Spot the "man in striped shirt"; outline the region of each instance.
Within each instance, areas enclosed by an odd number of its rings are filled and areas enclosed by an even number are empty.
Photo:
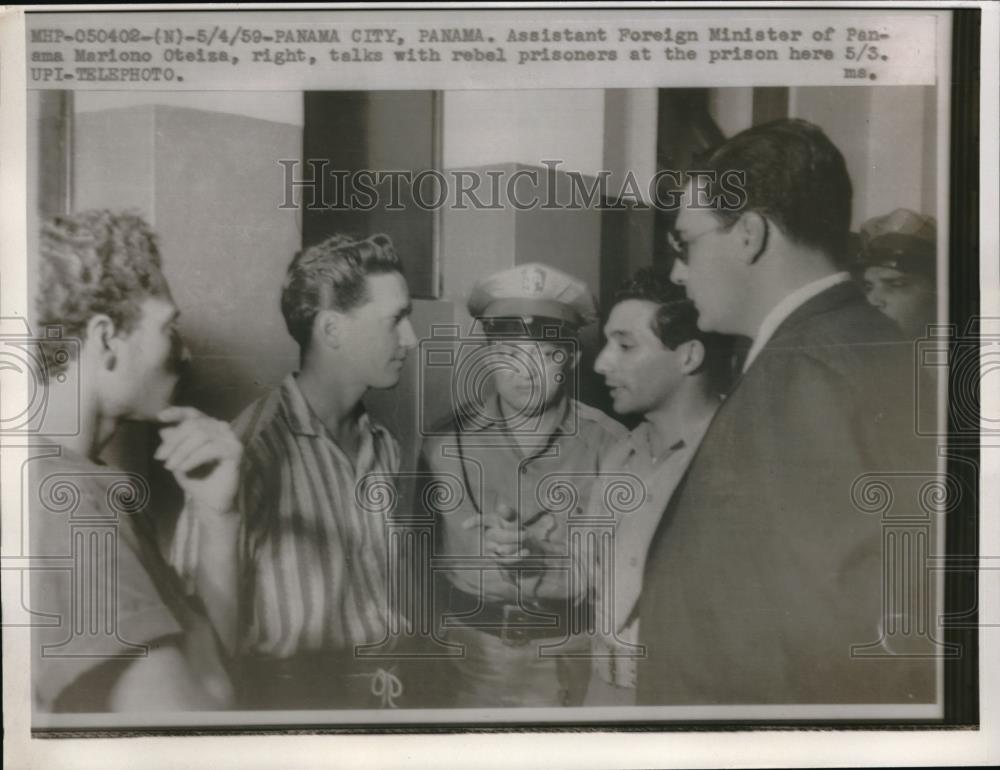
[[[404,359],[416,341],[409,319],[411,304],[401,265],[388,236],[378,235],[357,243],[338,235],[297,255],[288,270],[282,294],[282,309],[289,332],[300,345],[300,371],[287,376],[279,388],[247,408],[234,424],[246,447],[241,484],[245,517],[241,604],[243,623],[242,698],[248,708],[372,708],[397,705],[403,682],[382,661],[357,655],[359,646],[384,641],[389,621],[388,568],[385,529],[389,501],[378,494],[378,486],[399,469],[398,441],[365,412],[361,399],[369,388],[391,388],[398,383]]]

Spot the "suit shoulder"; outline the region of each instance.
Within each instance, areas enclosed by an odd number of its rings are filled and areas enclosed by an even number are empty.
[[[779,335],[764,349],[774,354],[769,356],[772,364],[781,368],[800,365],[806,368],[821,365],[852,382],[863,383],[874,372],[880,373],[884,381],[903,380],[909,369],[913,368],[913,343],[905,340],[892,322],[862,298],[858,297],[808,316],[785,333]]]
[[[905,340],[894,323],[860,296],[850,295],[845,301],[804,317],[789,330],[789,344],[807,345],[814,349],[832,351],[838,349],[877,345],[898,345]]]

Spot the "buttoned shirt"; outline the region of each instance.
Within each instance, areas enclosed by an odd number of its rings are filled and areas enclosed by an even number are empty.
[[[502,419],[495,397],[486,404],[487,419],[473,421],[460,429],[454,422],[424,443],[422,463],[432,476],[454,488],[456,504],[438,510],[439,546],[437,554],[453,565],[446,571],[453,587],[488,601],[515,602],[521,599],[568,599],[571,558],[566,539],[567,520],[582,513],[599,467],[600,453],[626,433],[625,428],[602,412],[570,398],[563,402],[561,418],[552,432],[535,434],[522,420],[514,429]],[[534,558],[544,559],[532,544],[544,543],[549,559],[543,564],[534,561],[531,569],[522,569],[510,562],[501,563],[484,548],[484,527],[464,524],[481,515],[495,513],[501,504],[511,508],[527,533],[524,542]],[[522,431],[521,442],[514,438],[513,430]]]
[[[285,659],[299,653],[351,651],[355,645],[383,641],[388,621],[386,527],[392,496],[379,492],[398,470],[400,454],[397,440],[364,412],[358,419],[360,445],[353,463],[303,397],[294,375],[289,375],[278,389],[246,409],[233,425],[245,444],[240,495],[244,521],[241,604],[245,621],[244,652]]]
[[[596,673],[607,682],[622,687],[635,687],[635,656],[638,652],[639,619],[636,612],[648,547],[670,498],[684,474],[714,415],[714,408],[711,414],[686,429],[658,456],[654,456],[651,441],[652,425],[644,421],[625,437],[608,449],[601,459],[601,467],[609,485],[631,478],[641,487],[638,506],[613,507],[614,497],[598,486],[592,490],[587,519],[595,521],[605,518],[614,522],[613,560],[599,564],[601,574],[594,580],[596,613],[602,627],[609,633],[599,634],[596,645],[601,653],[594,658]]]

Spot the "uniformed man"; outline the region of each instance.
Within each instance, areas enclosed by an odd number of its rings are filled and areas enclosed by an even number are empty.
[[[595,303],[585,284],[545,264],[527,264],[485,278],[473,288],[467,307],[482,329],[484,342],[455,374],[468,373],[456,383],[452,419],[424,443],[422,461],[433,476],[462,479],[462,504],[455,510],[438,512],[439,554],[452,564],[439,584],[436,598],[444,640],[464,647],[464,655],[455,661],[448,683],[457,707],[579,705],[586,691],[590,672],[589,641],[568,631],[571,617],[579,617],[587,600],[585,587],[571,578],[573,560],[566,543],[567,517],[583,511],[602,449],[625,434],[624,428],[601,412],[574,399],[571,385],[578,360],[577,331],[597,318]]]
[[[927,335],[927,326],[935,322],[937,314],[936,273],[936,224],[934,219],[907,209],[898,209],[889,214],[869,219],[861,227],[861,249],[859,271],[865,295],[870,303],[898,324],[907,336],[917,338]]]

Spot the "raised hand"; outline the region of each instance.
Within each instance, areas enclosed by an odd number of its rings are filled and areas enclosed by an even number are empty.
[[[159,431],[162,442],[154,454],[174,476],[185,493],[198,517],[217,517],[234,511],[243,447],[227,422],[210,418],[195,408],[173,406],[161,411],[157,418],[163,425]]]

